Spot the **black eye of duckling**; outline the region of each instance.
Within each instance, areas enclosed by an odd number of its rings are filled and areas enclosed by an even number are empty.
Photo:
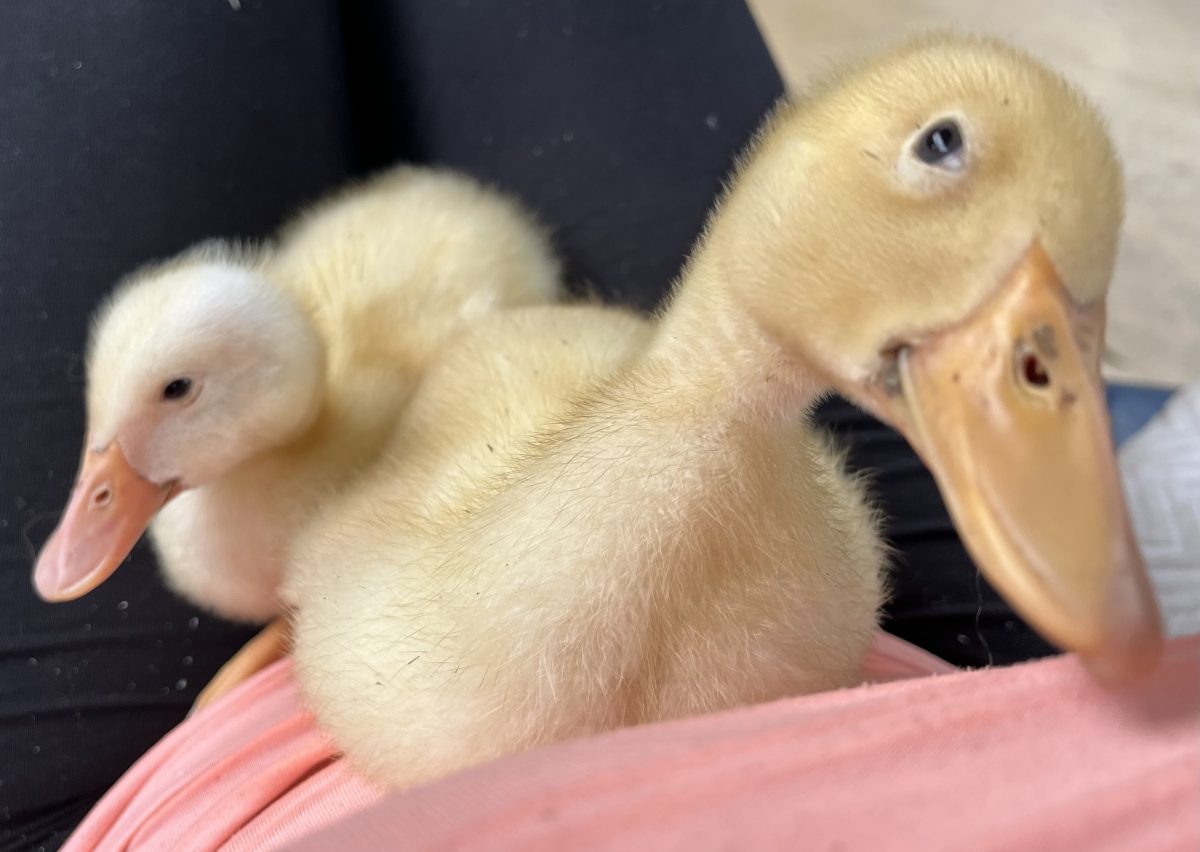
[[[951,160],[962,151],[963,139],[961,130],[955,121],[947,119],[938,122],[932,126],[919,138],[915,147],[915,153],[920,160],[929,165],[941,166],[945,165],[958,168],[958,160]]]
[[[166,384],[163,390],[162,395],[163,399],[172,401],[181,399],[187,395],[191,388],[192,384],[191,380],[185,377],[181,377],[173,380]]]

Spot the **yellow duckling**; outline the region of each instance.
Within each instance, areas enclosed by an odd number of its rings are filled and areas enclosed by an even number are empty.
[[[1022,54],[993,41],[937,35],[846,70],[770,120],[738,171],[656,326],[602,306],[533,307],[487,318],[458,337],[427,374],[394,438],[396,451],[304,528],[287,584],[298,603],[295,656],[300,683],[318,719],[356,765],[388,785],[411,785],[500,754],[590,732],[854,684],[884,591],[883,550],[871,510],[805,414],[821,395],[835,388],[903,431],[932,467],[968,545],[991,580],[1045,633],[1114,676],[1152,664],[1160,644],[1157,612],[1131,535],[1114,467],[1098,372],[1104,311],[1121,216],[1120,169],[1099,116],[1060,78]]]
[[[455,329],[502,307],[555,300],[559,290],[559,267],[543,234],[518,205],[460,175],[401,167],[332,197],[291,223],[276,246],[247,251],[222,243],[206,243],[171,261],[139,271],[121,286],[97,318],[87,363],[87,436],[81,470],[62,521],[39,555],[33,582],[42,597],[53,602],[80,597],[112,574],[149,524],[166,580],[181,595],[228,618],[258,622],[276,617],[287,547],[306,516],[374,459],[434,353]],[[282,635],[278,628],[268,633],[268,647]]]

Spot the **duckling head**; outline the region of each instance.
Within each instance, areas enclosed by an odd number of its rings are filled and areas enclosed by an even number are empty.
[[[1049,639],[1084,656],[1099,675],[1113,677],[1149,668],[1161,646],[1158,611],[1129,523],[1117,475],[1099,371],[1104,315],[1122,216],[1122,174],[1102,119],[1062,78],[1011,47],[985,39],[939,35],[918,40],[839,74],[798,103],[783,107],[768,123],[712,225],[710,243],[719,249],[728,293],[792,361],[899,429],[931,468],[966,545],[993,584]]]
[[[181,491],[209,483],[255,455],[285,442],[311,425],[319,405],[323,371],[323,350],[312,326],[297,304],[261,278],[252,259],[220,245],[206,245],[166,264],[137,273],[119,289],[97,317],[87,358],[87,434],[81,465],[65,514],[38,557],[33,585],[45,600],[57,601],[77,598],[105,580],[126,556],[165,503]]]

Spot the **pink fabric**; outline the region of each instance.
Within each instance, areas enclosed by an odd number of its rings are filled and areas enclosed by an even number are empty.
[[[1099,690],[1071,657],[1000,669],[881,684],[795,699],[568,743],[484,765],[424,788],[387,795],[345,769],[299,707],[286,660],[259,675],[163,738],[100,802],[68,842],[67,850],[100,849],[322,849],[403,847],[417,849],[545,849],[896,848],[1037,848],[1200,849],[1200,640],[1174,642],[1165,666],[1151,680],[1114,694]],[[880,637],[866,670],[873,682],[952,669],[894,637]]]
[[[337,760],[336,752],[301,708],[288,659],[261,672],[201,712],[187,719],[146,753],[102,798],[64,845],[63,850],[206,850],[222,848],[262,849],[276,847],[380,799],[383,791],[353,774]]]

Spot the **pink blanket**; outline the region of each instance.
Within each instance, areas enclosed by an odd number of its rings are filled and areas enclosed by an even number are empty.
[[[868,663],[867,680],[888,682],[614,733],[512,756],[418,789],[387,795],[348,770],[299,708],[287,661],[272,667],[166,736],[112,788],[70,839],[65,849],[362,849],[389,848],[474,850],[839,848],[846,849],[1199,849],[1200,845],[1200,639],[1176,640],[1155,677],[1113,693],[1093,685],[1075,659],[1064,657],[1009,668],[918,677],[951,667],[891,637],[881,637]]]

